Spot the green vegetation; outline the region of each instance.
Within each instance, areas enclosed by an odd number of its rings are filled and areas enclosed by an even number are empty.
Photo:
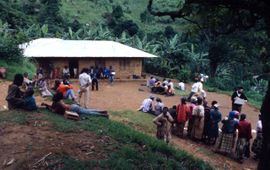
[[[210,165],[200,160],[194,158],[190,155],[183,151],[179,151],[172,147],[167,145],[163,142],[137,131],[130,127],[114,121],[103,118],[95,117],[87,117],[83,120],[77,122],[64,119],[62,116],[43,110],[39,110],[43,114],[45,114],[43,119],[49,121],[52,126],[56,130],[66,133],[73,132],[77,132],[82,130],[91,131],[101,136],[105,135],[111,137],[115,143],[112,148],[108,151],[108,158],[104,160],[91,160],[87,161],[75,160],[66,155],[56,155],[57,159],[59,162],[47,165],[53,169],[60,163],[63,165],[63,169],[87,169],[95,167],[106,169],[184,169],[197,169],[204,170],[213,169]],[[29,113],[21,111],[13,112],[8,111],[0,113],[0,122],[10,122],[23,124],[27,124],[28,120],[31,119],[31,115],[36,113]],[[114,112],[113,115],[117,115],[126,114],[130,117],[130,112],[120,113]],[[137,118],[141,116],[138,114]],[[135,117],[132,121],[137,119]]]

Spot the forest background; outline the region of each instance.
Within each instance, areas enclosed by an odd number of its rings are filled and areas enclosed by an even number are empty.
[[[20,72],[29,72],[31,76],[35,74],[35,68],[32,61],[22,58],[22,52],[18,47],[19,44],[38,38],[45,37],[49,37],[78,40],[111,40],[123,43],[156,55],[161,57],[144,60],[144,68],[145,72],[164,77],[172,78],[188,82],[192,81],[197,74],[201,73],[209,75],[209,79],[206,84],[210,91],[222,90],[231,92],[236,86],[243,86],[251,102],[259,108],[267,88],[267,82],[263,76],[270,71],[270,58],[267,54],[269,41],[265,30],[260,27],[264,23],[260,23],[255,26],[245,29],[223,32],[222,27],[220,16],[225,14],[223,11],[202,12],[192,20],[184,17],[178,19],[167,16],[161,17],[156,17],[150,14],[147,8],[148,0],[142,0],[33,0],[2,0],[0,3],[0,66],[8,67],[8,79],[12,79],[14,74]],[[176,10],[185,1],[173,0],[156,0],[152,8],[159,9],[171,11]],[[196,10],[196,6],[191,6],[192,10]],[[217,25],[221,26],[220,30],[216,29]],[[228,17],[223,20],[231,20],[229,16]],[[18,63],[23,66],[18,68]],[[211,21],[207,19],[211,17]]]

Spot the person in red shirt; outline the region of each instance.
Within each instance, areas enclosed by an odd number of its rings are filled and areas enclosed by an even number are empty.
[[[66,99],[70,97],[74,102],[76,97],[73,90],[73,87],[65,78],[62,83],[58,86],[57,91],[61,92],[62,93],[64,98]]]
[[[190,107],[186,104],[187,100],[184,96],[182,99],[181,97],[181,105],[180,103],[177,107],[176,113],[177,111],[177,124],[176,122],[177,127],[177,131],[176,135],[180,137],[183,137],[184,128],[187,120],[188,120],[188,116],[190,112]]]
[[[247,121],[246,120],[246,114],[241,114],[240,116],[240,120],[237,127],[238,131],[238,137],[236,149],[236,158],[241,164],[244,158],[249,158],[250,156],[250,139],[252,139],[251,123]]]

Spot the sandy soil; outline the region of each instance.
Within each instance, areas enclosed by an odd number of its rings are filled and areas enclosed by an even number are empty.
[[[127,82],[116,82],[112,85],[110,85],[105,81],[100,83],[100,87],[99,91],[91,91],[91,99],[89,105],[91,108],[95,108],[104,109],[111,111],[117,111],[130,110],[135,111],[140,105],[143,99],[146,98],[150,95],[152,95],[147,87],[142,85],[146,83],[141,81]],[[239,164],[231,159],[218,154],[213,153],[211,150],[212,148],[199,143],[196,143],[186,139],[173,138],[173,142],[177,148],[183,149],[197,157],[210,162],[212,164],[219,169],[223,169],[227,167],[229,169],[256,169],[256,162],[251,159],[246,160],[244,164]],[[231,105],[230,96],[222,94],[212,93],[207,93],[209,104],[213,100],[217,100],[220,104],[220,110],[225,117],[231,109]],[[243,112],[247,114],[247,119],[252,122],[252,127],[255,128],[258,114],[258,110],[248,105],[243,106]],[[153,95],[162,99],[166,106],[170,107],[179,103],[180,96],[167,97],[159,95]],[[5,98],[8,85],[11,82],[1,82],[0,86],[0,90],[2,93],[0,99],[0,108],[3,109],[5,108],[6,104]],[[77,82],[73,82],[75,93],[78,89]],[[41,103],[44,99],[38,96],[37,97],[37,103]],[[34,138],[38,138],[38,136],[28,134],[30,141],[30,137]],[[15,131],[19,129],[9,129],[9,131]],[[28,133],[27,130],[21,134],[24,135]],[[70,134],[61,134],[65,137]],[[3,160],[0,155],[0,164]],[[55,137],[60,135],[55,134]],[[189,85],[187,90],[189,90]],[[30,131],[32,129],[27,129]],[[72,134],[72,136],[76,134]],[[76,149],[75,147],[72,149]],[[20,137],[16,138],[19,139]]]

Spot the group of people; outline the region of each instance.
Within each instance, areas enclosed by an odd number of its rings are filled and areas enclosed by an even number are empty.
[[[147,79],[147,87],[149,87],[150,88],[152,93],[160,94],[162,95],[171,96],[175,95],[175,91],[173,82],[171,80],[163,79],[163,81],[161,81],[158,79],[152,76],[148,81]]]
[[[87,73],[90,71],[86,68],[84,68],[81,73],[79,77],[79,83],[80,89],[78,93],[79,98],[76,97],[72,84],[65,78],[62,82],[59,80],[55,80],[54,87],[50,90],[48,90],[47,83],[46,79],[42,77],[33,81],[28,78],[28,74],[15,74],[13,82],[8,88],[8,93],[6,98],[9,110],[16,109],[22,109],[30,111],[37,110],[38,108],[34,95],[35,89],[38,89],[43,97],[52,96],[52,105],[48,104],[42,103],[42,105],[56,113],[64,115],[66,111],[70,111],[78,113],[80,115],[96,115],[101,116],[108,117],[107,111],[94,109],[89,109],[87,105],[88,105],[89,101],[89,87],[92,81],[91,76]],[[72,99],[73,104],[69,105],[64,103],[63,99]],[[80,99],[83,98],[83,100]]]
[[[156,116],[153,121],[157,126],[157,131],[156,135],[158,139],[162,139],[169,144],[172,134],[182,138],[186,136],[195,141],[201,141],[208,145],[214,145],[214,151],[223,154],[231,156],[233,155],[238,161],[242,163],[244,159],[250,157],[250,144],[252,137],[251,123],[247,119],[247,115],[241,112],[242,103],[234,101],[241,99],[244,101],[248,101],[243,92],[243,87],[238,87],[232,96],[232,111],[224,118],[222,118],[222,114],[219,109],[219,103],[216,101],[212,101],[211,106],[208,106],[206,99],[202,96],[198,95],[191,95],[190,99],[182,97],[179,104],[174,106],[171,108],[166,107],[160,98],[155,98],[152,96],[143,100],[142,105],[137,109],[140,111],[152,114]],[[260,117],[257,124],[257,135],[251,148],[255,154],[254,158],[256,159],[260,153],[262,142],[262,125]]]

